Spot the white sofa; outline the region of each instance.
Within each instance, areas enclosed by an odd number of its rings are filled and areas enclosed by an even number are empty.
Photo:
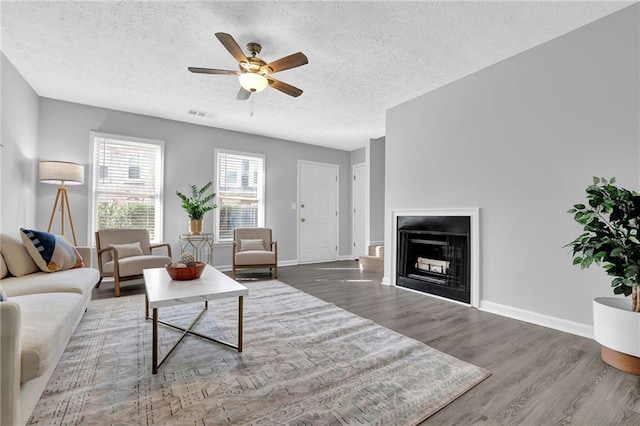
[[[17,235],[0,234],[0,287],[8,299],[0,303],[0,426],[24,425],[29,419],[59,360],[90,302],[93,288],[99,279],[98,270],[90,268],[91,248],[77,248],[84,261],[85,267],[56,272],[41,272],[31,258]]]

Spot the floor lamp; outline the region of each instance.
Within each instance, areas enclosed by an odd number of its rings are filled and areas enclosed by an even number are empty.
[[[59,184],[48,227],[48,232],[50,232],[59,203],[59,210],[61,213],[61,235],[65,235],[65,212],[68,213],[69,222],[73,238],[73,244],[77,247],[77,241],[71,211],[69,203],[66,185],[80,185],[84,183],[84,166],[76,163],[57,161],[41,161],[39,164],[39,179],[41,183]]]

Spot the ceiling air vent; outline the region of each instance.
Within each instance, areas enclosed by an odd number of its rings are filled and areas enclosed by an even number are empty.
[[[193,109],[189,109],[188,114],[191,115],[199,117],[210,118],[215,118],[217,115],[213,113],[197,110]]]

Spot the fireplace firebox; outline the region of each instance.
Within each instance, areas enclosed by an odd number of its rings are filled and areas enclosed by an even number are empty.
[[[471,225],[469,216],[397,216],[397,274],[396,285],[470,304],[470,231]]]

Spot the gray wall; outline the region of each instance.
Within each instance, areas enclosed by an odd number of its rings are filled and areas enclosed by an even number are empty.
[[[609,278],[599,269],[583,271],[571,265],[570,249],[562,247],[580,233],[581,229],[566,212],[573,204],[584,200],[584,190],[594,176],[616,177],[622,186],[639,189],[639,116],[639,8],[637,4],[566,35],[389,110],[387,116],[387,151],[385,242],[389,244],[392,236],[391,211],[397,209],[480,207],[481,302],[520,309],[588,326],[592,323],[591,298],[612,295]],[[391,254],[389,249],[385,260],[385,279],[390,279]]]
[[[188,183],[200,185],[214,178],[214,149],[221,148],[257,153],[265,155],[266,173],[266,226],[271,227],[278,242],[280,261],[295,261],[297,257],[297,228],[296,211],[291,209],[291,204],[297,201],[297,173],[298,159],[337,164],[340,168],[339,255],[350,255],[351,228],[350,205],[350,156],[349,152],[174,121],[42,98],[40,112],[40,141],[37,155],[42,159],[62,159],[86,164],[87,181],[91,173],[90,142],[90,131],[161,140],[165,141],[164,204],[164,240],[171,243],[179,254],[178,234],[188,231],[188,218],[180,206],[175,190],[186,191]],[[88,185],[69,187],[73,214],[79,244],[87,244],[89,195]],[[37,201],[37,223],[40,228],[47,226],[50,208],[55,198],[55,186],[38,184]],[[231,265],[231,245],[216,246],[214,264],[219,265]],[[213,232],[213,215],[210,211],[205,218],[205,231]]]
[[[365,148],[361,148],[350,152],[350,162],[351,166],[358,164],[365,163],[366,159],[366,152]]]
[[[381,137],[376,139],[370,139],[368,146],[369,184],[370,210],[369,237],[371,242],[378,243],[384,241],[384,217],[385,195],[385,137]]]
[[[2,99],[1,118],[2,128],[1,133],[0,162],[1,166],[0,179],[0,229],[4,232],[17,232],[20,227],[34,227],[36,215],[36,200],[35,191],[37,175],[37,167],[36,156],[38,140],[37,135],[39,112],[39,97],[5,56],[0,52],[1,62],[1,87]]]

